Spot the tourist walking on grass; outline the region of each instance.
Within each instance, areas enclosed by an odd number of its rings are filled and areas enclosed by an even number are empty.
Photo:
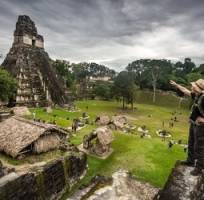
[[[186,88],[178,84],[171,80],[170,84],[188,96],[191,96],[193,103],[190,116],[189,119],[190,125],[188,143],[188,155],[186,160],[181,162],[182,164],[190,166],[195,166],[194,170],[190,172],[192,173],[190,174],[196,176],[200,174],[204,168],[204,80],[200,79],[195,82],[191,82],[191,91]]]

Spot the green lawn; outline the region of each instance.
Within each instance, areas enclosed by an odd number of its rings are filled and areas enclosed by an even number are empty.
[[[168,142],[167,141],[163,141],[156,135],[155,131],[161,127],[164,120],[165,128],[171,132],[174,140],[181,139],[186,142],[188,129],[188,110],[181,110],[173,109],[170,107],[163,107],[155,105],[140,104],[135,104],[136,110],[134,111],[126,110],[125,112],[121,110],[121,104],[116,102],[100,101],[81,101],[76,103],[81,110],[80,112],[72,113],[66,111],[60,108],[54,110],[52,114],[47,114],[42,108],[34,109],[36,113],[36,117],[49,121],[54,119],[53,115],[56,115],[56,121],[58,125],[65,127],[70,126],[73,118],[80,117],[85,110],[86,112],[86,106],[89,106],[87,111],[90,116],[90,120],[93,121],[97,115],[102,113],[110,115],[110,116],[117,113],[128,115],[131,123],[140,126],[145,124],[150,131],[152,138],[150,139],[141,139],[137,133],[128,135],[121,132],[114,132],[115,139],[112,145],[114,152],[108,159],[102,160],[89,156],[88,159],[89,169],[87,175],[84,180],[84,182],[90,181],[90,178],[97,174],[106,175],[110,175],[115,171],[119,169],[125,169],[130,171],[137,178],[149,182],[154,185],[159,187],[163,186],[172,168],[177,160],[181,159],[185,159],[185,154],[181,146],[175,145],[170,151],[167,146]],[[71,138],[71,142],[77,145],[81,143],[84,135],[89,133],[97,126],[93,125],[87,125],[85,128],[78,132],[76,136]],[[171,130],[168,126],[168,122],[172,116],[171,113],[176,110],[182,114],[177,115],[178,121]],[[70,120],[66,120],[68,116]],[[149,115],[153,115],[150,118]]]
[[[186,109],[178,109],[178,101],[174,99],[175,106],[173,106],[167,102],[166,107],[150,104],[146,104],[139,101],[134,105],[135,109],[134,111],[129,110],[123,111],[121,108],[121,103],[106,101],[99,101],[93,100],[76,102],[77,107],[80,108],[80,112],[71,113],[61,108],[54,109],[52,114],[47,114],[43,108],[39,108],[31,109],[31,111],[36,113],[36,117],[44,120],[48,122],[55,119],[58,125],[66,128],[71,126],[72,120],[77,117],[81,117],[83,112],[86,111],[90,116],[90,121],[94,121],[95,117],[100,114],[107,114],[111,116],[114,114],[124,114],[128,116],[129,122],[137,126],[146,125],[150,131],[152,138],[150,139],[147,138],[141,139],[136,130],[134,134],[127,134],[120,132],[114,132],[115,141],[112,144],[114,151],[112,155],[105,160],[102,160],[94,157],[88,156],[88,163],[89,167],[87,175],[80,184],[88,182],[91,178],[97,174],[106,175],[110,175],[115,171],[119,169],[124,169],[129,171],[137,178],[141,180],[146,181],[158,187],[162,187],[167,179],[170,172],[176,161],[176,160],[185,159],[186,156],[182,147],[174,144],[173,149],[168,149],[168,140],[163,141],[156,135],[155,131],[162,128],[163,121],[166,129],[171,132],[174,140],[182,139],[185,143],[187,141],[188,125],[188,117],[189,111]],[[47,153],[36,156],[31,156],[20,161],[17,161],[13,159],[9,159],[5,156],[1,154],[1,159],[11,164],[18,165],[27,163],[31,163],[45,159],[49,159],[53,156],[60,156],[60,152],[56,151]],[[71,138],[71,142],[77,145],[81,144],[84,135],[90,133],[97,125],[88,125]],[[174,123],[174,126],[171,130],[168,126],[169,121],[172,116],[171,114],[174,110],[182,114],[177,114],[178,122]],[[88,105],[88,111],[86,108]]]

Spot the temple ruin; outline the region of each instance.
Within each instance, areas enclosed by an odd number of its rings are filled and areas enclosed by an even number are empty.
[[[16,25],[16,29],[14,32],[14,39],[13,44],[2,65],[9,72],[17,79],[18,85],[16,96],[14,101],[17,105],[40,106],[45,106],[52,103],[62,105],[66,102],[66,97],[65,95],[62,81],[57,77],[56,73],[51,64],[51,61],[48,55],[44,50],[44,41],[43,36],[39,35],[36,27],[34,23],[29,16],[22,15],[24,16],[19,16]]]

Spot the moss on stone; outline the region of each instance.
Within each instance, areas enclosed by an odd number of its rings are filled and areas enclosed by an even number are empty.
[[[70,160],[66,159],[66,157],[64,158],[62,163],[63,163],[64,172],[66,184],[66,186],[69,185],[69,180],[68,173],[69,165],[69,161]]]
[[[44,185],[44,177],[42,172],[39,172],[36,176],[36,180],[38,188],[38,192],[40,197],[40,199],[43,199],[41,200],[45,199],[45,194],[44,190],[45,192]]]

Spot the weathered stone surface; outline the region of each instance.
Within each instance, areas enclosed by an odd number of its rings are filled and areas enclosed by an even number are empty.
[[[90,135],[85,135],[83,139],[83,148],[80,144],[79,149],[89,154],[93,154],[102,157],[100,158],[105,158],[111,154],[113,150],[111,149],[110,145],[114,138],[113,137],[112,131],[107,127],[99,127],[94,131],[89,134]]]
[[[52,67],[50,59],[48,55],[44,50],[43,42],[44,41],[42,36],[38,35],[37,30],[33,21],[27,16],[19,16],[18,20],[16,24],[16,29],[14,33],[14,41],[12,47],[6,57],[2,64],[3,68],[7,70],[17,79],[18,85],[17,93],[16,98],[16,103],[19,105],[40,106],[46,106],[52,102],[56,104],[63,105],[67,99],[64,90],[63,86],[62,81],[59,80],[53,67]]]
[[[53,195],[54,194],[56,194],[63,190],[63,187],[64,189],[66,183],[65,182],[65,176],[64,171],[63,164],[61,160],[56,160],[56,161],[49,163],[44,167],[42,175],[43,175],[44,186],[44,190],[43,192],[47,199]]]
[[[80,200],[84,199],[89,200],[106,200],[104,199],[111,200],[152,200],[157,193],[159,188],[155,188],[149,184],[138,181],[132,178],[128,172],[124,171],[119,171],[115,173],[114,173],[112,177],[112,181],[109,180],[111,179],[97,178],[99,179],[93,181],[86,187],[81,190],[78,191],[69,198],[66,200]]]
[[[72,179],[71,182],[74,182],[72,181],[77,179],[80,178],[80,177],[83,173],[86,168],[87,162],[87,158],[86,154],[82,153],[83,152],[79,152],[76,154],[74,153],[70,155],[70,156],[65,159],[67,160],[65,160],[68,166],[67,171],[66,171],[68,175],[69,178]]]
[[[73,152],[70,154],[68,153],[65,157],[59,158],[48,163],[42,163],[38,165],[31,166],[24,171],[22,168],[21,171],[16,171],[16,173],[10,173],[0,178],[0,199],[3,200],[50,200],[57,199],[61,196],[63,191],[71,186],[77,182],[81,176],[83,176],[86,171],[86,155],[82,153],[78,152]]]
[[[127,118],[124,116],[119,115],[117,116],[113,116],[112,119],[112,123],[115,127],[115,129],[123,130],[123,127],[124,129],[126,122],[127,124]]]
[[[30,115],[31,114],[29,110],[26,106],[22,106],[20,107],[16,107],[12,108],[13,111],[15,115],[20,116]]]
[[[193,169],[193,167],[189,167],[181,165],[180,165],[178,161],[175,167],[169,177],[169,178],[164,187],[160,192],[156,199],[159,200],[203,200],[204,198],[204,174],[202,174],[198,176],[194,176],[190,175],[190,173]]]
[[[1,178],[0,181],[0,187],[1,187],[7,184],[7,183],[12,181],[19,177],[19,175],[14,172],[8,174],[6,175],[2,175],[4,176],[0,177]]]
[[[37,36],[37,28],[35,26],[34,22],[28,17],[24,15],[25,16],[19,16],[19,18],[16,24],[16,29],[14,33],[15,36],[24,36],[26,34],[30,35]]]
[[[108,145],[112,143],[110,142],[112,142],[114,138],[113,137],[112,131],[107,127],[101,127],[97,128],[95,132],[96,132],[97,136],[97,137],[99,141],[102,145]]]
[[[102,116],[98,116],[96,119],[96,124],[99,125],[103,126],[108,125],[109,122],[110,124],[110,117],[106,115],[100,115]]]
[[[1,178],[4,176],[9,175],[7,174],[11,173],[15,171],[15,168],[7,167],[8,166],[3,166],[2,162],[0,160],[0,178]],[[1,179],[0,180],[0,187],[1,185]]]
[[[19,176],[15,176],[7,175],[9,180],[10,181],[6,181],[5,179],[5,184],[2,184],[0,187],[0,199],[3,200],[25,200],[29,199],[30,200],[34,200],[39,199],[37,184],[34,173],[27,173]],[[7,177],[3,177],[4,179]]]

